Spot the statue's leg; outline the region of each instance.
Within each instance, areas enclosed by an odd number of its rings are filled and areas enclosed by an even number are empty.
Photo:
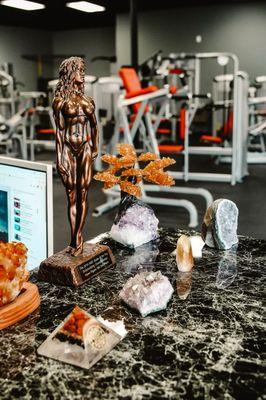
[[[76,160],[68,146],[64,146],[62,161],[64,166],[68,173],[68,176],[62,177],[63,182],[65,187],[68,201],[68,216],[70,224],[71,230],[71,240],[70,244],[67,249],[67,252],[71,252],[73,248],[76,248],[76,238],[75,234],[76,222],[76,213],[77,215],[76,207],[77,203],[76,188],[76,178],[77,164]]]
[[[80,155],[77,160],[77,209],[76,228],[75,232],[76,242],[76,250],[72,251],[72,254],[75,255],[81,254],[83,250],[83,242],[82,231],[84,227],[86,219],[88,209],[87,200],[88,190],[91,180],[92,171],[91,150],[89,144],[86,144],[83,151]]]
[[[71,240],[70,244],[67,249],[67,252],[71,252],[73,248],[76,248],[76,238],[75,234],[76,220],[76,191],[74,186],[73,189],[66,189],[67,193],[68,201],[68,216],[71,228]]]

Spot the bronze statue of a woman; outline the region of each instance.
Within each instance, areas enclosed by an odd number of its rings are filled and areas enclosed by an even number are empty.
[[[59,80],[55,92],[55,96],[52,104],[56,126],[56,137],[57,169],[65,187],[68,199],[68,214],[71,227],[71,242],[66,251],[75,257],[83,252],[83,243],[82,230],[84,226],[87,213],[87,199],[88,189],[92,176],[92,164],[98,153],[98,132],[97,123],[95,115],[95,105],[93,99],[84,95],[84,59],[77,57],[70,57],[61,63],[59,71]]]

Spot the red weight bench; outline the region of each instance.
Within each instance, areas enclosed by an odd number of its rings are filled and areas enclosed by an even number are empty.
[[[126,92],[125,98],[128,99],[141,95],[150,93],[154,92],[159,89],[155,86],[150,86],[146,88],[141,88],[141,84],[138,76],[135,69],[133,68],[128,67],[124,67],[119,70],[119,74],[123,82],[124,87],[126,91]],[[131,106],[134,113],[136,115],[140,107],[141,103],[138,103]]]
[[[130,67],[123,67],[119,70],[119,74],[123,82],[124,87],[126,91],[125,99],[128,99],[142,95],[158,91],[158,87],[154,86],[150,86],[146,88],[142,88],[141,85],[140,80],[135,69]],[[158,145],[160,152],[167,153],[179,153],[183,151],[183,146],[177,145]],[[132,110],[134,114],[130,117],[132,122],[135,117],[142,103],[132,104]],[[160,134],[167,135],[172,132],[168,129],[159,128],[156,132]],[[177,89],[176,87],[169,87],[169,93],[172,94],[176,93]],[[184,124],[182,119],[182,129],[184,130],[183,126]],[[148,105],[146,110],[148,112]],[[184,137],[184,131],[183,134]]]
[[[200,140],[204,142],[212,143],[221,144],[232,135],[233,127],[233,113],[231,110],[228,114],[228,116],[227,120],[224,125],[221,133],[220,136],[206,135],[202,135]]]
[[[52,135],[50,134],[55,134],[55,130],[53,129],[48,128],[46,129],[38,129],[37,133],[40,134],[48,134]]]
[[[176,145],[174,144],[161,144],[158,146],[161,153],[171,154],[175,154],[182,153],[184,149],[184,148],[183,144]],[[179,138],[182,143],[183,143],[185,138],[186,122],[186,114],[187,110],[183,107],[180,111],[179,130]]]

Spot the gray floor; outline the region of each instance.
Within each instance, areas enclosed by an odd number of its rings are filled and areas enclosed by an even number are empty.
[[[215,199],[223,197],[233,200],[239,206],[239,234],[251,236],[266,239],[266,165],[259,165],[249,167],[249,175],[242,184],[238,184],[233,187],[228,184],[216,183],[193,182],[186,184],[180,181],[176,182],[180,186],[198,187],[200,186],[209,189]],[[55,251],[62,249],[68,244],[69,238],[69,227],[67,218],[66,201],[66,197],[64,189],[59,178],[55,174],[54,179],[54,229]],[[98,218],[91,217],[92,210],[105,201],[105,197],[101,190],[101,183],[94,181],[91,186],[89,194],[89,211],[84,232],[85,239],[91,238],[110,229],[116,211],[114,210]],[[171,207],[159,206],[153,206],[156,214],[160,221],[160,225],[179,228],[187,227],[188,221],[188,214],[184,209]],[[193,201],[198,210],[200,224],[202,220],[205,210],[205,204],[203,199],[196,196],[184,196],[182,197]],[[44,157],[40,156],[39,159]]]

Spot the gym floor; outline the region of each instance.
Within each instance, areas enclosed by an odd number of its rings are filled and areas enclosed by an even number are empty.
[[[266,165],[251,165],[249,168],[249,175],[245,178],[244,183],[233,186],[229,184],[219,183],[192,182],[186,183],[182,181],[176,181],[176,185],[184,187],[202,187],[209,190],[212,194],[214,199],[221,198],[227,198],[235,202],[239,209],[239,225],[238,234],[243,235],[266,239],[266,187],[265,183]],[[55,173],[54,176],[54,236],[55,240],[54,245],[55,251],[62,250],[68,243],[70,235],[67,214],[67,204],[65,191],[60,179]],[[84,231],[84,237],[86,240],[94,237],[99,234],[109,230],[113,222],[116,210],[115,209],[102,216],[95,218],[91,215],[94,208],[101,204],[105,201],[105,196],[102,192],[100,183],[93,180],[89,193],[89,211]],[[159,206],[152,206],[160,222],[160,226],[176,227],[183,228],[187,227],[189,217],[187,211],[182,208]],[[203,198],[198,196],[179,195],[183,198],[193,201],[198,210],[199,216],[199,226],[195,229],[200,231],[201,227],[201,223],[204,215],[206,206]],[[226,166],[215,166],[212,161],[203,161],[201,166],[198,160],[193,160],[192,167],[196,168],[203,167],[207,170],[211,168],[212,172],[216,172],[220,169],[226,169]],[[37,160],[51,159],[51,155],[43,153],[37,157]],[[176,167],[179,168],[179,161]]]

